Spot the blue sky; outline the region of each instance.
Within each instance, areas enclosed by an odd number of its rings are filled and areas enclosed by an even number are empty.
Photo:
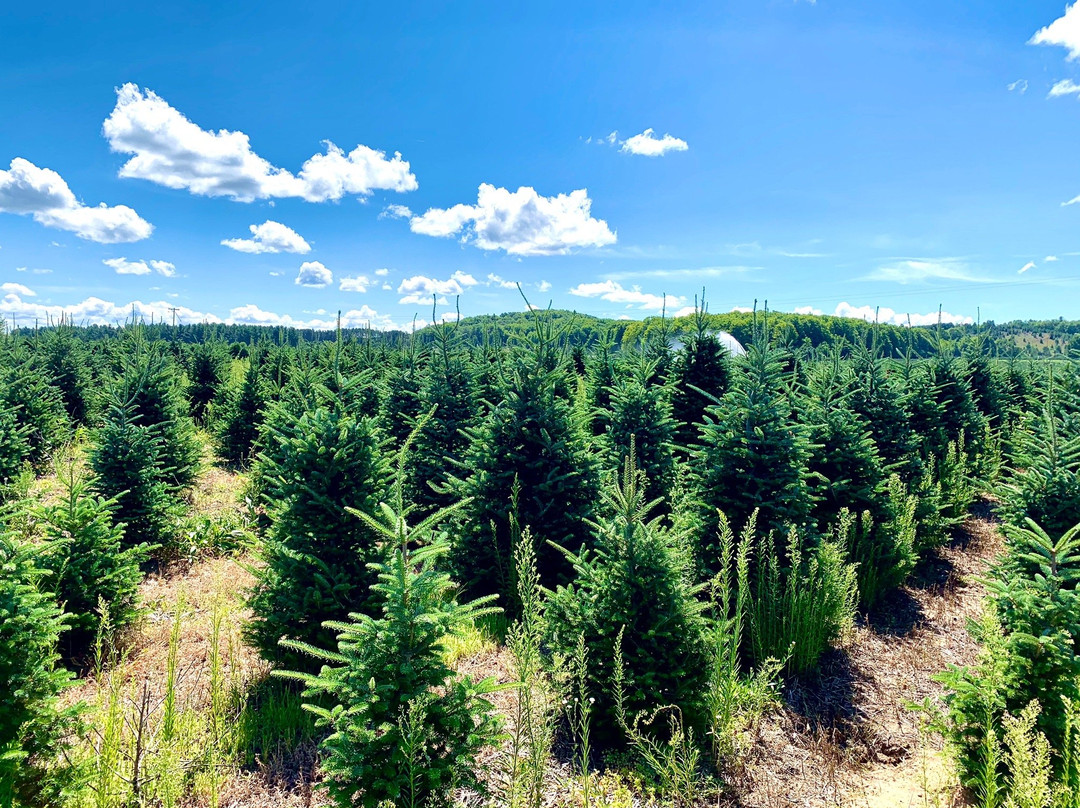
[[[1080,4],[903,0],[714,0],[708,3],[337,3],[191,3],[160,9],[140,3],[23,5],[5,13],[0,53],[0,314],[23,325],[65,311],[78,322],[113,322],[129,313],[200,320],[329,326],[340,309],[347,325],[402,326],[430,320],[434,293],[439,318],[451,314],[458,294],[463,315],[521,310],[518,282],[533,304],[633,318],[689,307],[703,285],[713,312],[767,301],[773,309],[863,315],[881,306],[884,319],[932,321],[940,304],[952,318],[1080,317],[1080,204],[1065,204],[1080,196]]]

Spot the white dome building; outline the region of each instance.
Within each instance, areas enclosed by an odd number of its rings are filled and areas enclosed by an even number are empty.
[[[746,349],[742,345],[734,336],[727,332],[726,331],[710,331],[706,333],[716,338],[726,349],[731,356],[742,356],[746,354]],[[669,341],[669,347],[674,351],[679,351],[685,349],[685,341],[679,337],[672,337]]]

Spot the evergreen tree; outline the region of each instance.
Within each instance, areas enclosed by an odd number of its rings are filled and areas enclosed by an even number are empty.
[[[60,611],[47,588],[46,572],[37,564],[37,555],[45,548],[21,542],[13,533],[0,529],[0,686],[0,797],[0,806],[8,808],[14,804],[38,804],[34,794],[43,784],[41,768],[54,755],[70,727],[65,726],[74,713],[59,706],[59,695],[71,680],[71,675],[58,665],[57,645],[64,626]]]
[[[57,504],[40,506],[36,512],[49,548],[42,556],[42,566],[52,573],[48,582],[65,613],[69,629],[63,637],[64,659],[77,660],[89,650],[104,621],[112,631],[123,630],[137,618],[136,599],[137,589],[142,577],[140,566],[147,558],[149,549],[145,544],[123,548],[123,525],[115,524],[113,518],[114,503],[91,494],[84,480],[77,476],[73,466],[69,466],[60,472],[64,498]]]
[[[124,359],[121,373],[111,392],[111,407],[121,406],[130,410],[130,417],[136,418],[140,426],[152,431],[158,442],[157,464],[159,479],[171,488],[183,491],[193,483],[199,468],[201,449],[191,418],[187,414],[187,407],[179,390],[174,363],[165,353],[137,340],[132,350]]]
[[[323,765],[331,795],[339,806],[373,808],[388,805],[450,807],[455,789],[462,787],[485,793],[484,783],[477,776],[476,758],[499,739],[499,719],[486,696],[496,688],[493,678],[477,682],[456,674],[445,660],[443,641],[496,610],[487,606],[489,598],[460,605],[454,598],[456,586],[437,564],[451,549],[439,526],[449,511],[438,511],[415,527],[407,526],[408,513],[399,494],[403,480],[399,474],[396,509],[383,503],[377,520],[360,511],[353,512],[391,548],[389,556],[375,564],[379,580],[372,587],[378,609],[375,616],[353,613],[348,621],[327,624],[327,635],[337,635],[336,654],[310,644],[284,640],[290,650],[327,662],[318,675],[291,674],[307,684],[307,695],[322,697],[318,703],[307,705],[330,732],[322,743]]]
[[[885,361],[878,355],[876,347],[858,349],[853,364],[854,376],[846,403],[848,408],[866,420],[884,466],[889,470],[897,472],[906,481],[910,481],[921,469],[917,452],[919,440],[911,424],[911,418],[905,406],[903,392],[888,374]]]
[[[253,357],[249,360],[242,384],[237,390],[228,390],[216,422],[216,437],[221,456],[231,464],[246,464],[252,456],[268,402],[266,387],[257,358]]]
[[[695,307],[693,322],[694,331],[677,357],[674,373],[674,391],[672,400],[673,416],[677,426],[677,440],[680,445],[689,447],[695,444],[708,407],[723,396],[730,387],[731,375],[728,351],[708,326],[707,310],[702,299],[701,308]]]
[[[478,411],[474,382],[470,366],[454,348],[453,339],[455,332],[450,324],[440,324],[436,333],[436,346],[425,372],[419,398],[420,411],[431,415],[420,419],[413,447],[407,459],[407,492],[410,500],[417,508],[419,514],[426,515],[453,503],[453,493],[445,489],[449,472],[463,460],[469,445],[467,431],[475,425]]]
[[[1013,469],[1001,489],[1003,504],[1002,513],[1005,520],[1017,526],[1025,525],[1027,519],[1033,520],[1051,535],[1060,535],[1076,524],[1080,523],[1080,435],[1068,435],[1060,420],[1054,416],[1052,408],[1048,406],[1039,420],[1032,419],[1027,428],[1021,434],[1020,443],[1012,458]]]
[[[846,508],[858,514],[868,511],[876,522],[886,518],[884,493],[886,479],[878,451],[868,424],[846,404],[853,386],[852,380],[842,368],[838,354],[830,361],[816,365],[802,397],[802,417],[808,429],[811,451],[808,465],[811,495],[814,501],[812,516],[820,531],[836,519],[841,509]]]
[[[789,397],[784,387],[780,363],[773,349],[754,341],[729,392],[707,412],[693,464],[693,494],[699,509],[698,543],[700,564],[709,572],[716,572],[720,557],[716,541],[719,524],[717,511],[725,513],[734,531],[741,532],[754,512],[759,511],[757,526],[765,534],[776,534],[782,542],[789,526],[804,526],[809,518],[811,502],[806,480],[810,449],[804,428],[795,422]]]
[[[157,431],[143,424],[131,405],[113,402],[105,413],[102,425],[96,432],[89,458],[93,476],[90,486],[94,493],[110,503],[114,522],[123,525],[123,546],[130,549],[144,544],[154,549],[168,546],[173,538],[176,519],[182,509],[175,490],[168,484],[162,460],[162,440]]]
[[[610,466],[616,468],[622,466],[628,457],[633,456],[635,466],[645,474],[645,500],[669,499],[675,482],[675,463],[672,448],[675,431],[668,389],[648,382],[655,372],[654,364],[639,356],[638,361],[630,363],[628,376],[618,380],[609,392],[611,407],[606,437],[607,450],[611,458]]]
[[[266,659],[298,668],[305,660],[278,644],[282,637],[325,648],[332,645],[336,632],[322,624],[373,608],[369,586],[376,580],[370,565],[381,559],[377,537],[370,526],[347,511],[350,506],[373,511],[381,495],[386,468],[378,446],[373,418],[355,415],[344,406],[344,399],[324,389],[320,395],[330,404],[296,414],[278,404],[273,408],[279,412],[267,420],[268,436],[278,451],[259,456],[259,473],[271,524],[265,550],[265,566],[261,569],[249,603],[255,615],[247,634]],[[358,376],[341,386],[362,383],[364,377]]]
[[[602,510],[612,515],[590,525],[595,533],[595,549],[568,554],[577,575],[571,585],[558,587],[548,610],[555,648],[569,656],[582,636],[588,653],[589,690],[597,700],[594,714],[600,719],[596,729],[609,738],[616,736],[618,725],[613,688],[616,640],[620,637],[626,687],[625,708],[630,717],[668,705],[676,705],[691,722],[699,713],[708,666],[701,587],[691,584],[692,565],[685,536],[662,527],[658,518],[648,518],[656,503],[645,500],[647,481],[627,456],[621,477],[617,473],[603,493]]]
[[[59,392],[70,421],[74,425],[89,425],[95,411],[94,376],[90,362],[91,358],[83,343],[75,339],[67,327],[61,327],[46,332],[39,342],[38,350],[42,367]]]
[[[547,371],[534,357],[519,359],[503,397],[480,426],[470,431],[471,445],[462,468],[471,473],[451,480],[452,491],[460,498],[470,500],[460,517],[452,560],[459,579],[477,593],[499,593],[512,600],[514,590],[511,569],[512,535],[510,520],[513,490],[519,486],[518,517],[520,525],[531,528],[538,541],[538,569],[541,580],[548,587],[568,580],[572,568],[559,550],[547,543],[575,549],[587,540],[585,520],[592,515],[597,488],[594,458],[587,452],[584,432],[567,401],[555,394],[559,382],[557,371]]]
[[[197,424],[205,424],[209,406],[226,382],[228,367],[228,356],[223,345],[217,342],[205,342],[194,345],[190,354],[188,369],[188,399],[190,403],[190,414]]]
[[[613,345],[610,331],[605,333],[603,340],[587,355],[585,376],[591,404],[590,423],[592,435],[602,436],[608,428],[611,405],[611,393],[616,381],[616,363],[613,352]]]
[[[17,476],[30,456],[30,446],[28,441],[29,427],[18,422],[17,409],[0,398],[0,501],[4,500],[4,490]]]
[[[381,405],[380,422],[383,433],[390,437],[392,446],[400,447],[409,436],[421,412],[419,373],[417,366],[417,357],[410,351],[401,357],[399,363],[391,367],[385,383],[386,391]]]
[[[4,366],[0,374],[0,398],[8,407],[13,409],[17,423],[24,427],[29,450],[27,459],[37,471],[44,471],[53,452],[70,437],[70,423],[59,390],[52,385],[34,357],[26,349],[16,348],[5,357]]]

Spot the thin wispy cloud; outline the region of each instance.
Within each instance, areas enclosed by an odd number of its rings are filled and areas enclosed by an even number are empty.
[[[1033,269],[1037,266],[1035,262],[1030,261],[1018,270],[1018,274],[1024,274]]]
[[[1007,86],[1008,91],[1017,93],[1022,95],[1026,93],[1029,85],[1027,79],[1020,79],[1010,83]]]
[[[963,260],[952,258],[942,259],[900,259],[876,268],[857,280],[889,282],[905,285],[931,283],[937,281],[946,281],[970,283],[994,283],[999,281],[995,278],[974,273]]]

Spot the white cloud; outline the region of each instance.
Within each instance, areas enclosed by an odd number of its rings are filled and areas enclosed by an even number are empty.
[[[655,137],[653,128],[648,128],[643,133],[633,136],[622,142],[620,150],[625,153],[653,157],[658,157],[672,151],[688,151],[688,145],[686,141],[666,133],[660,138]]]
[[[409,219],[413,215],[411,209],[407,206],[399,204],[389,204],[380,213],[378,218]]]
[[[303,262],[294,283],[298,285],[316,288],[322,288],[327,286],[332,283],[333,279],[332,272],[319,261]]]
[[[305,320],[264,310],[253,303],[231,309],[228,322],[233,323],[327,330],[337,328],[337,317]],[[369,327],[379,330],[398,330],[411,331],[412,323],[405,325],[395,323],[389,315],[381,314],[366,305],[341,313],[341,324],[343,328],[358,328]],[[418,330],[428,324],[425,320],[416,320]]]
[[[629,289],[624,288],[618,282],[611,280],[606,280],[601,282],[583,283],[568,290],[572,295],[589,298],[597,297],[606,301],[619,304],[625,304],[628,308],[633,307],[643,310],[654,310],[659,311],[665,307],[665,300],[664,296],[642,292],[640,286],[633,286]],[[683,306],[685,302],[683,297],[671,295],[666,297],[666,306],[673,309]]]
[[[39,223],[45,226],[72,232],[81,238],[101,243],[137,242],[150,236],[154,227],[131,208],[123,205],[109,207],[103,203],[96,207],[87,206],[77,199],[61,176],[51,169],[41,168],[22,158],[13,158],[9,170],[0,170],[0,212],[30,215]]]
[[[1029,39],[1029,44],[1061,46],[1069,50],[1068,60],[1074,60],[1080,57],[1080,3],[1074,3],[1067,7],[1064,15],[1038,31]]]
[[[1022,95],[1028,90],[1028,81],[1024,79],[1019,79],[1019,80],[1012,82],[1007,85],[1007,89],[1011,92],[1017,92]]]
[[[937,324],[939,317],[938,311],[924,314],[912,313],[900,313],[890,308],[884,307],[877,308],[870,306],[864,306],[856,307],[846,302],[842,302],[836,306],[835,316],[862,320],[873,322],[876,316],[878,322],[904,326],[908,325],[910,320],[911,326],[925,326]],[[974,322],[973,318],[969,316],[956,315],[946,312],[941,312],[940,318],[943,323],[970,324]]]
[[[1080,85],[1070,79],[1065,79],[1055,83],[1051,88],[1048,94],[1049,98],[1071,95],[1076,95],[1080,96]]]
[[[547,292],[552,288],[552,284],[545,280],[541,280],[537,285],[537,287],[540,292]]]
[[[6,294],[0,297],[0,312],[8,321],[14,315],[25,324],[33,321],[48,322],[57,322],[63,317],[66,321],[79,325],[120,325],[131,321],[133,314],[138,321],[171,322],[173,315],[173,304],[166,301],[149,302],[135,301],[119,304],[91,296],[79,303],[64,306],[39,304],[22,299],[31,296],[22,291],[13,291],[0,287]],[[198,322],[221,323],[221,319],[211,314],[180,306],[175,311],[178,323],[194,323]]]
[[[1018,270],[1018,274],[1023,274],[1036,267],[1035,262],[1031,262],[1027,262],[1022,268]]]
[[[433,297],[437,297],[440,303],[444,303],[448,296],[460,295],[466,288],[474,286],[479,283],[473,276],[459,270],[446,280],[440,280],[418,275],[403,280],[396,291],[404,296],[399,300],[399,304],[420,304],[430,302]]]
[[[803,306],[794,308],[794,314],[805,315],[812,315],[819,316],[823,314],[822,310],[809,306]]]
[[[375,276],[383,277],[388,275],[390,271],[388,268],[379,268],[374,271]]]
[[[1043,259],[1045,263],[1046,262],[1055,262],[1059,260],[1059,258],[1055,255],[1048,255]]]
[[[366,292],[370,282],[366,276],[359,276],[357,277],[345,277],[340,280],[339,287],[339,291],[353,292],[357,292],[361,293]]]
[[[149,275],[153,270],[166,277],[175,277],[175,265],[169,262],[158,260],[147,260],[130,261],[125,257],[109,259],[103,259],[103,264],[115,270],[116,274],[137,275]]]
[[[383,283],[381,287],[381,289],[385,290],[386,291],[390,291],[394,288],[388,283]]]
[[[489,286],[496,286],[503,289],[517,289],[517,283],[515,282],[506,280],[496,274],[488,274],[487,278]]]
[[[606,221],[593,218],[587,190],[581,189],[551,197],[540,196],[533,187],[522,186],[514,192],[485,183],[479,186],[477,205],[459,204],[447,209],[433,208],[409,221],[412,232],[439,237],[447,237],[462,233],[462,239],[484,250],[502,250],[515,255],[543,255],[564,254],[579,247],[602,247],[616,242],[616,234],[609,229]]]
[[[995,282],[995,279],[973,274],[965,263],[957,259],[947,258],[934,260],[920,259],[903,259],[894,264],[878,267],[861,280],[884,281],[894,282],[904,285],[930,282],[936,280],[943,280],[969,282]]]
[[[286,225],[268,219],[262,224],[248,226],[253,236],[249,239],[228,239],[220,241],[222,245],[241,252],[254,254],[287,252],[301,254],[307,254],[311,249],[309,243],[295,231]]]
[[[731,310],[732,312],[743,313],[751,313],[755,310],[751,307],[739,306],[734,306]]]
[[[11,294],[26,297],[35,297],[37,293],[22,284],[11,282],[6,282],[0,285],[0,290],[6,295]]]
[[[175,189],[186,189],[197,195],[229,197],[238,201],[292,197],[314,202],[340,199],[346,194],[365,196],[376,190],[412,191],[418,187],[409,165],[398,152],[389,160],[383,152],[360,145],[347,154],[331,142],[325,141],[326,152],[309,157],[297,175],[271,164],[253,151],[246,133],[226,130],[204,130],[150,90],[129,83],[117,90],[117,104],[103,125],[103,132],[113,151],[133,155],[120,169],[120,176],[143,179]]]

